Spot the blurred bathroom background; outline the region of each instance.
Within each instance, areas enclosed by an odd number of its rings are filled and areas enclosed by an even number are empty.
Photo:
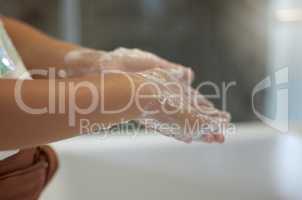
[[[4,15],[16,17],[56,37],[79,43],[85,46],[98,49],[111,50],[121,46],[129,48],[139,48],[150,51],[170,60],[192,67],[196,73],[195,85],[201,82],[210,81],[215,83],[222,89],[222,83],[236,82],[236,86],[231,87],[228,91],[226,101],[226,109],[231,112],[235,122],[258,120],[253,111],[251,103],[251,95],[254,87],[277,69],[283,67],[294,69],[289,74],[290,78],[295,80],[293,87],[297,91],[301,91],[301,58],[298,54],[301,50],[301,31],[302,11],[296,10],[295,19],[290,18],[293,14],[287,9],[295,8],[301,0],[230,0],[226,1],[216,0],[66,0],[23,0],[0,0],[1,5],[0,12]],[[276,112],[277,103],[275,99],[276,91],[270,90],[265,90],[255,97],[256,109],[261,113],[265,113],[272,118]],[[301,98],[300,92],[290,93],[289,108],[292,113],[291,118],[300,121],[302,110],[300,106]],[[204,94],[216,94],[212,87],[202,89]],[[223,99],[212,99],[218,107],[222,108]],[[281,9],[281,19],[275,17],[277,9]]]

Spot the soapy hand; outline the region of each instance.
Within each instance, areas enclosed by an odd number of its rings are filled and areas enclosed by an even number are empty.
[[[108,52],[85,49],[76,50],[71,52],[66,56],[67,71],[68,77],[73,77],[98,73],[108,70],[117,70],[128,73],[133,73],[142,78],[147,85],[151,85],[154,89],[154,96],[150,104],[144,108],[145,112],[136,120],[148,129],[157,131],[164,135],[175,138],[188,143],[194,140],[201,140],[208,143],[216,142],[220,143],[224,142],[224,132],[230,120],[230,114],[217,110],[204,96],[190,86],[193,80],[194,75],[192,69],[168,61],[148,52],[137,49],[131,49],[119,48],[115,50]]]
[[[224,134],[228,126],[230,120],[230,116],[228,113],[218,110],[208,101],[203,96],[188,85],[178,80],[178,78],[183,76],[184,70],[172,68],[163,69],[161,68],[157,68],[137,73],[135,73],[144,79],[146,87],[152,86],[154,90],[151,103],[144,108],[143,116],[136,120],[142,124],[144,124],[147,129],[155,130],[164,135],[189,143],[194,140],[195,141],[201,140],[209,143],[216,142],[220,143],[224,142]]]
[[[156,55],[149,52],[144,51],[137,49],[133,49],[119,48],[110,52],[92,50],[90,49],[80,49],[72,51],[66,55],[65,60],[67,67],[67,73],[69,77],[79,76],[84,75],[92,74],[104,70],[112,69],[119,70],[126,72],[140,72],[151,69],[156,68],[160,68],[164,69],[173,68],[178,69],[183,71],[183,77],[179,77],[184,81],[189,83],[188,84],[192,83],[194,77],[194,73],[191,69],[181,65],[166,60]]]

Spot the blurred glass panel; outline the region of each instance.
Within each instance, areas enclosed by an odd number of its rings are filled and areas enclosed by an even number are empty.
[[[289,92],[288,95],[288,113],[282,113],[284,116],[288,114],[290,122],[290,130],[297,130],[300,128],[296,128],[302,119],[302,108],[301,103],[302,97],[301,93],[302,89],[302,57],[301,59],[302,43],[301,39],[302,31],[302,1],[298,0],[272,0],[270,8],[270,21],[269,60],[269,71],[273,73],[278,69],[283,68],[288,68],[288,82],[287,87]],[[267,102],[268,113],[277,112],[278,106],[276,106],[278,100],[274,92]],[[281,88],[273,88],[275,92]]]

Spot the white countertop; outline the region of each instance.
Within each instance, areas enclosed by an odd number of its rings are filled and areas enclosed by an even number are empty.
[[[148,200],[163,199],[168,200],[199,199],[211,200],[258,199],[273,200],[277,199],[292,200],[302,200],[302,140],[301,135],[280,134],[274,130],[259,124],[242,124],[238,126],[237,133],[227,138],[227,142],[222,145],[211,145],[199,143],[188,145],[157,135],[132,137],[122,136],[113,136],[104,140],[97,136],[80,137],[58,143],[53,145],[60,155],[61,167],[56,178],[47,190],[43,197],[44,200],[53,199],[75,200],[79,199],[99,199]]]

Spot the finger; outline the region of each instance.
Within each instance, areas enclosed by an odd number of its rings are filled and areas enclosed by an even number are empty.
[[[182,65],[175,64],[170,62],[163,62],[167,64],[163,67],[164,66],[159,67],[167,71],[173,75],[176,79],[180,81],[186,85],[190,85],[193,83],[194,79],[194,71],[190,68],[186,67]]]
[[[189,86],[188,93],[190,95],[192,104],[196,107],[199,106],[214,107],[214,104],[207,99],[201,94],[196,90],[190,87]]]
[[[214,135],[210,134],[206,134],[202,136],[202,141],[206,143],[212,143],[216,140],[215,139]]]
[[[216,142],[221,144],[225,142],[225,136],[222,134],[213,134],[215,142]]]
[[[224,111],[221,111],[215,108],[215,107],[202,106],[198,106],[193,108],[197,109],[199,113],[210,117],[217,121],[222,122],[229,122],[231,119],[230,114]]]
[[[178,141],[179,141],[183,142],[187,144],[191,144],[193,141],[192,137],[184,137],[174,136],[173,138],[177,140]]]
[[[174,70],[163,70],[159,73],[163,74],[163,80],[167,81],[166,85],[176,96],[178,98],[184,99],[185,100],[194,107],[203,106],[210,107],[214,107],[214,104],[207,99],[196,90],[189,85],[186,84],[182,81],[178,81],[180,78],[175,75],[173,71]]]
[[[191,134],[194,141],[200,141],[200,134],[201,136],[201,140],[208,143],[216,142],[219,143],[224,143],[225,139],[224,134],[225,128],[229,122],[229,120],[227,119],[222,119],[220,118],[202,114],[198,113],[200,114],[194,114],[193,117],[193,124],[195,123],[194,120],[198,122],[194,130],[193,128],[194,133],[188,133]]]
[[[195,74],[192,68],[185,67],[183,66],[179,66],[185,69],[185,73],[183,75],[182,80],[188,84],[186,85],[192,85],[193,82],[195,77]]]
[[[134,72],[143,71],[151,69],[158,68],[166,69],[173,68],[178,69],[182,72],[179,80],[183,81],[190,85],[193,81],[194,77],[194,73],[193,70],[184,66],[170,62],[160,57],[155,54],[137,49],[133,49],[119,48],[106,54],[108,56],[103,56],[101,60],[104,62],[107,60],[107,64],[111,66],[116,65],[121,67],[125,67],[125,71],[126,70]]]

